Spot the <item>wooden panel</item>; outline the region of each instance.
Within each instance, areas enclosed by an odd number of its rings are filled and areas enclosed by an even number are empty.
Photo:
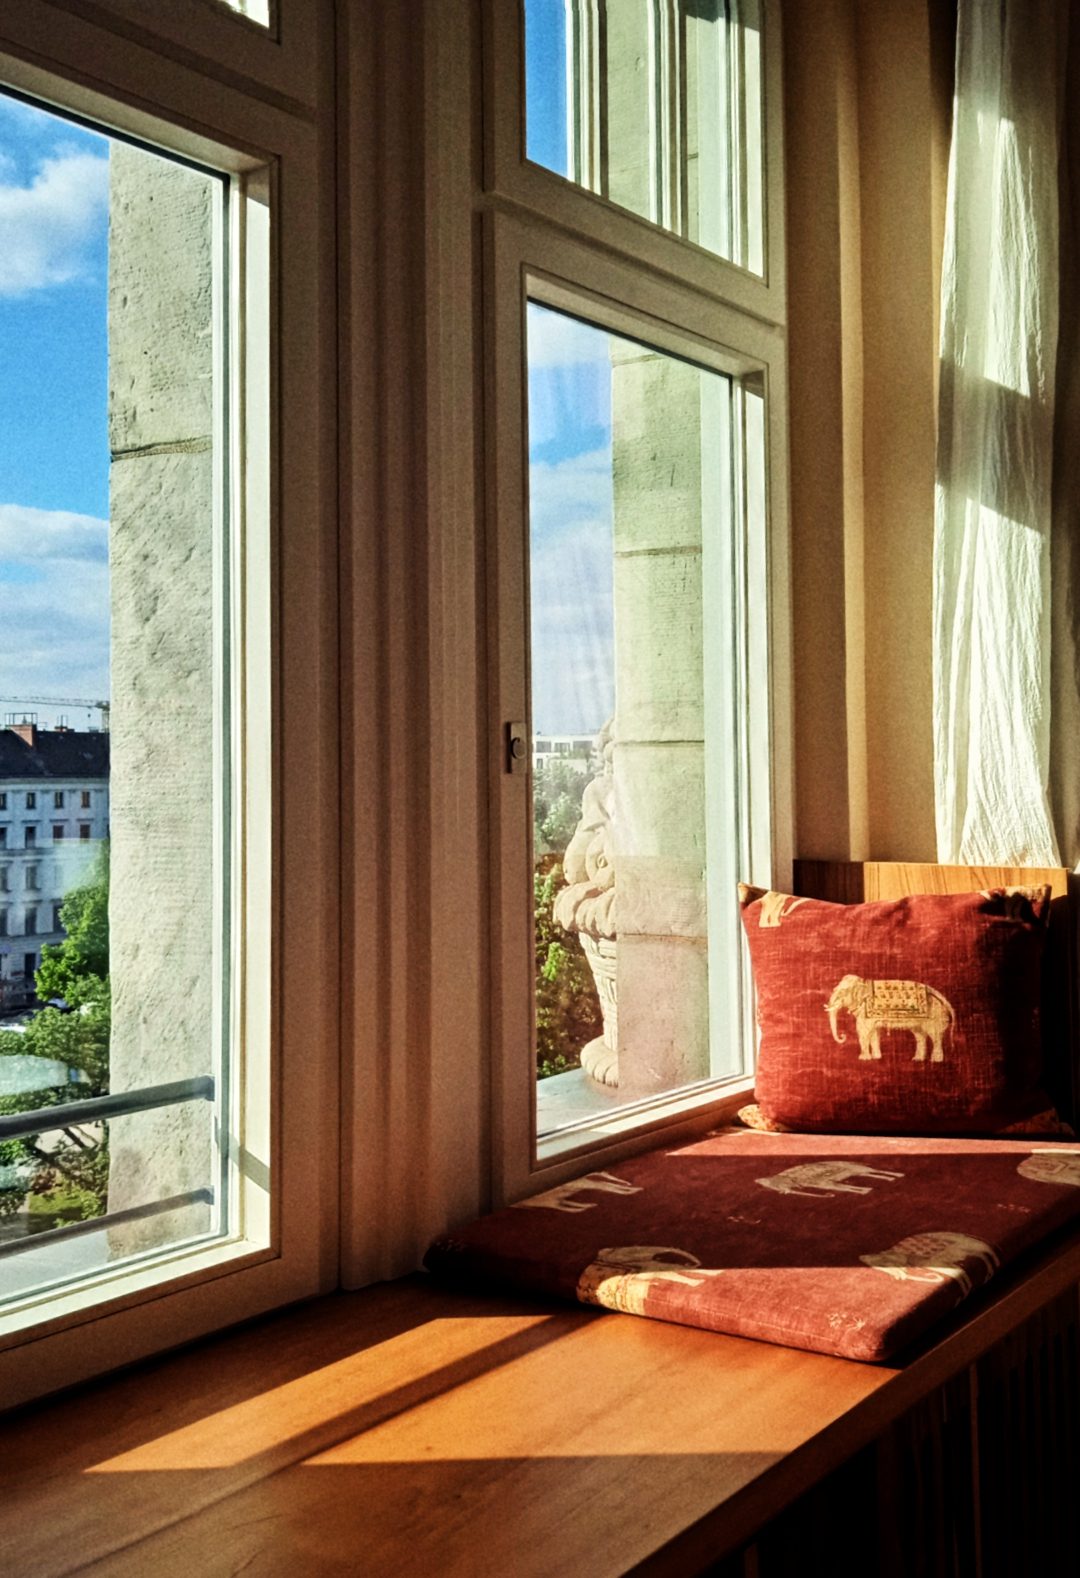
[[[1054,899],[1065,897],[1069,890],[1069,871],[1061,867],[955,866],[925,863],[877,862],[844,862],[795,860],[795,887],[798,894],[839,902],[853,902],[889,900],[917,894],[966,893],[1001,886],[1050,884]]]
[[[7,1420],[0,1456],[0,1572],[22,1578],[69,1574],[216,1578],[234,1574],[451,1574],[652,1573],[681,1578],[724,1561],[724,1577],[785,1578],[787,1556],[819,1540],[835,1577],[877,1570],[867,1557],[879,1532],[911,1520],[912,1483],[930,1497],[909,1536],[941,1549],[969,1550],[945,1518],[975,1503],[962,1460],[945,1470],[965,1436],[963,1392],[954,1383],[1046,1306],[1054,1306],[1041,1345],[1022,1339],[986,1372],[1011,1411],[988,1414],[990,1430],[1017,1438],[1005,1477],[1054,1468],[1047,1493],[1076,1473],[1076,1282],[1080,1272],[1080,1235],[1073,1235],[898,1369],[870,1366],[643,1320],[530,1301],[454,1295],[419,1277],[287,1312]],[[897,1578],[921,1571],[970,1577],[971,1567],[898,1567]]]

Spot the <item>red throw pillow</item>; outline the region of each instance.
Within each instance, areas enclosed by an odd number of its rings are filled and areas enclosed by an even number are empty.
[[[742,887],[740,900],[756,983],[760,1039],[755,1096],[766,1124],[804,1131],[842,1133],[991,1134],[1043,1112],[1051,1104],[1041,1087],[1040,968],[1050,901],[1049,888],[1003,889],[958,895],[920,895],[887,902],[844,905]]]

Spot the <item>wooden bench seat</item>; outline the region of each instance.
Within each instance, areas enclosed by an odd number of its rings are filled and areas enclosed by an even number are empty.
[[[911,1530],[917,1509],[896,1507],[902,1462],[919,1408],[943,1417],[989,1386],[1009,1344],[1042,1344],[1035,1369],[1048,1396],[1027,1397],[1028,1443],[995,1413],[987,1428],[1012,1430],[1010,1451],[1041,1453],[1039,1495],[1052,1498],[1057,1476],[1077,1473],[1058,1412],[1080,1415],[1075,1366],[1080,1237],[1073,1233],[1009,1276],[904,1367],[879,1367],[613,1314],[450,1293],[421,1277],[299,1306],[8,1418],[0,1428],[0,1571],[10,1578],[86,1572],[144,1578],[348,1574],[686,1574],[708,1569],[766,1577],[791,1571],[776,1539],[802,1542],[801,1520],[832,1525],[829,1574],[877,1572],[867,1541],[888,1548],[890,1517]],[[968,1534],[985,1565],[996,1506],[979,1505],[985,1460],[949,1515],[972,1525],[940,1536],[942,1563],[920,1571],[964,1573]],[[870,1490],[854,1508],[845,1476],[859,1463]],[[969,1444],[980,1439],[974,1412],[962,1426]],[[1000,1531],[992,1540],[994,1559],[1006,1551]]]

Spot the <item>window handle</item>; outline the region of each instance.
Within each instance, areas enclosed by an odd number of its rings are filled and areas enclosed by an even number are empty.
[[[518,720],[505,723],[505,770],[512,774],[520,774],[527,771],[529,757],[526,725]]]

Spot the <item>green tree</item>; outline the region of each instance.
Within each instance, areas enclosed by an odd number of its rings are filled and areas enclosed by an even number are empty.
[[[104,848],[90,881],[69,893],[59,913],[67,935],[60,945],[45,945],[35,984],[39,999],[64,999],[70,1012],[47,1006],[33,1015],[21,1029],[0,1030],[0,1057],[36,1058],[79,1070],[82,1077],[76,1088],[66,1083],[0,1097],[0,1113],[16,1113],[63,1105],[77,1093],[79,1100],[108,1092],[111,1007],[108,968],[108,853]],[[55,1221],[86,1219],[105,1210],[108,1166],[107,1137],[96,1143],[78,1129],[71,1127],[47,1131],[48,1143],[43,1145],[41,1134],[0,1142],[0,1216],[13,1214],[28,1200],[53,1215]]]
[[[541,862],[534,876],[536,994],[537,1072],[540,1079],[578,1066],[581,1048],[602,1032],[602,1015],[592,975],[576,936],[565,931],[554,919],[553,904],[563,880],[561,864]]]
[[[570,841],[581,815],[582,795],[591,775],[569,762],[555,760],[535,769],[533,780],[534,837],[537,854],[562,854]]]
[[[59,945],[44,944],[41,965],[36,974],[36,994],[42,1001],[61,997],[76,1007],[89,981],[100,983],[107,979],[109,968],[109,925],[108,921],[109,879],[108,846],[104,845],[98,857],[97,866],[89,882],[72,890],[63,901],[60,916],[66,935]]]

